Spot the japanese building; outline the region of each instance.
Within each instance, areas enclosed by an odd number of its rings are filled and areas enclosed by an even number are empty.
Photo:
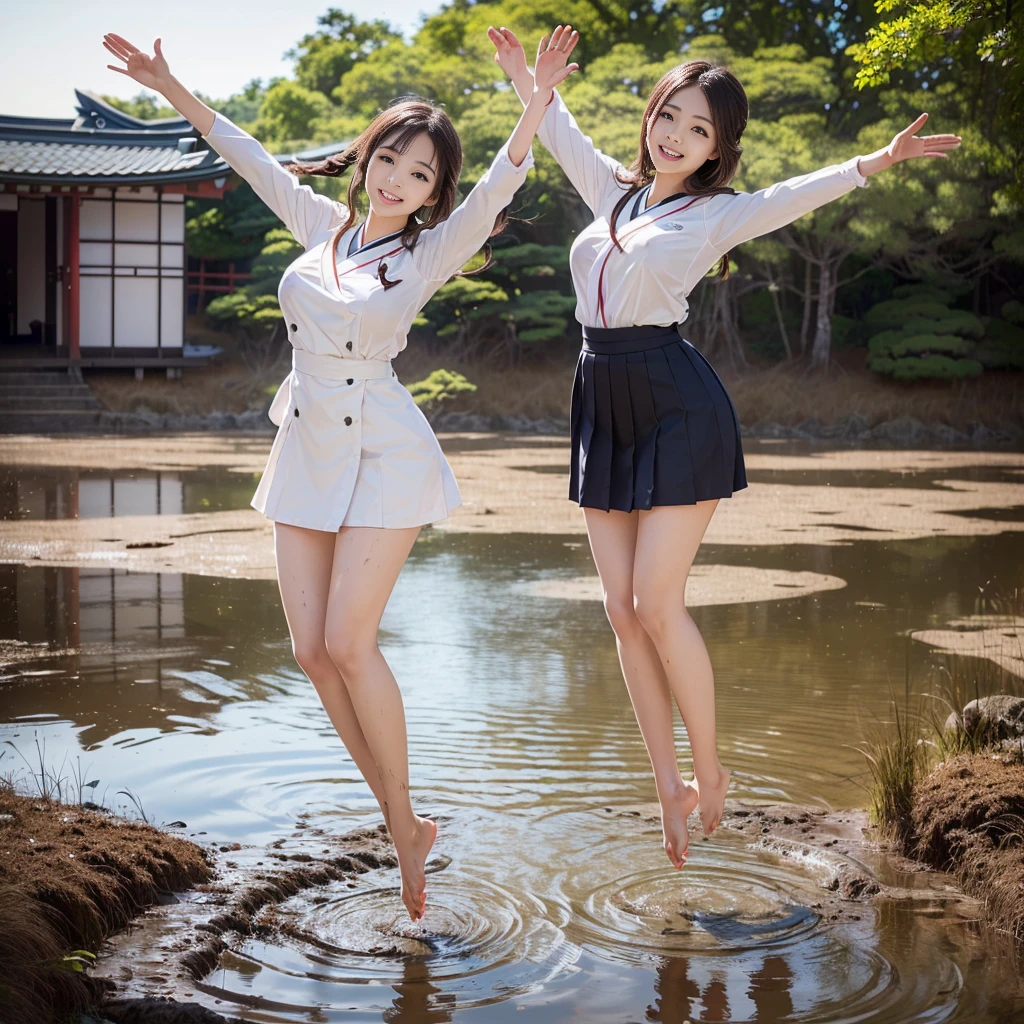
[[[175,368],[191,363],[184,351],[187,280],[185,205],[187,197],[221,197],[232,171],[184,117],[144,121],[121,112],[90,92],[76,90],[78,117],[65,120],[0,115],[0,367],[96,367]],[[298,155],[308,160],[338,151],[344,144],[332,144]]]

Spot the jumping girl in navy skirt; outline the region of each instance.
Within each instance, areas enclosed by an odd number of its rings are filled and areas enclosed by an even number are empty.
[[[728,186],[737,169],[749,105],[740,81],[728,70],[696,59],[673,68],[655,86],[644,114],[638,155],[629,169],[598,150],[579,128],[556,92],[537,134],[597,218],[574,241],[569,257],[584,339],[572,392],[570,497],[582,506],[625,681],[652,762],[661,808],[665,850],[676,869],[683,867],[688,851],[687,815],[699,806],[705,835],[719,824],[730,777],[717,755],[713,673],[707,650],[683,600],[688,573],[718,501],[747,486],[738,418],[726,390],[709,362],[678,332],[689,311],[686,297],[717,263],[724,277],[730,248],[780,227],[867,182],[865,177],[910,157],[943,157],[961,142],[957,136],[914,137],[928,117],[923,114],[884,149],[778,183],[756,193],[738,193]],[[523,48],[510,29],[490,30],[496,58],[525,104],[535,90]],[[690,739],[695,777],[689,784],[680,777],[673,740],[671,699],[675,697]],[[537,51],[572,52],[579,37],[569,26],[559,26]]]

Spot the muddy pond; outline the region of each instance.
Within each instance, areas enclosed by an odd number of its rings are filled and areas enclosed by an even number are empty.
[[[1006,1022],[1024,1012],[1024,982],[1010,942],[936,899],[866,903],[836,922],[820,911],[821,873],[727,828],[694,845],[689,866],[676,874],[662,853],[658,825],[619,810],[654,800],[653,783],[580,531],[537,532],[502,521],[504,531],[430,528],[421,534],[385,614],[380,643],[404,692],[415,807],[439,820],[425,919],[410,926],[397,899],[397,871],[369,871],[353,883],[308,890],[277,909],[296,926],[282,941],[238,940],[188,997],[222,1013],[260,1022],[404,1022],[603,1021]],[[749,803],[790,803],[832,809],[865,807],[869,779],[859,747],[889,712],[891,696],[923,689],[941,667],[941,651],[913,635],[963,629],[980,616],[986,596],[1021,584],[1024,573],[1024,457],[1011,453],[885,453],[881,461],[819,448],[750,445],[751,500],[771,493],[776,524],[785,520],[787,490],[842,524],[842,537],[779,531],[711,533],[699,554],[691,604],[715,665],[721,760],[734,773],[731,797]],[[94,800],[160,823],[185,822],[178,834],[258,852],[301,827],[338,835],[379,822],[378,810],[291,653],[276,584],[263,569],[229,576],[125,567],[84,546],[77,556],[24,553],[24,535],[0,531],[0,621],[7,654],[0,684],[0,770],[28,773],[40,764],[95,781]],[[165,466],[80,464],[0,458],[0,527],[57,526],[63,519],[100,519],[113,531],[121,518],[243,514],[254,482],[249,450],[266,450],[262,440],[238,458]],[[528,448],[505,460],[517,473],[562,492],[560,441],[534,460]],[[874,523],[870,509],[896,492],[902,505],[920,501],[923,529]],[[486,445],[467,443],[458,450],[460,479]],[[676,723],[681,764],[690,767],[685,733]],[[955,508],[936,507],[936,495],[956,495]]]

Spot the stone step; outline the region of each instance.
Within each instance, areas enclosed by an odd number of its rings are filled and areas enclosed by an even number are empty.
[[[59,399],[63,397],[87,397],[95,394],[87,385],[70,383],[59,385],[46,385],[28,384],[20,386],[6,384],[0,380],[0,404],[9,399],[20,397],[33,397],[39,399]]]
[[[101,421],[102,410],[92,409],[65,410],[57,409],[39,409],[32,411],[9,411],[0,408],[0,433],[31,433],[35,432],[54,433],[73,432],[98,427]]]
[[[39,410],[58,411],[86,409],[98,410],[102,408],[93,393],[88,392],[84,394],[52,394],[47,396],[23,395],[0,396],[0,409],[11,412],[19,411],[34,412]]]

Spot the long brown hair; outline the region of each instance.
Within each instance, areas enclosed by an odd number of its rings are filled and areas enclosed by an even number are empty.
[[[688,195],[699,196],[736,193],[728,184],[736,174],[742,149],[740,140],[749,116],[749,104],[743,87],[734,74],[726,68],[701,60],[692,60],[671,69],[655,85],[644,113],[637,157],[624,174],[618,175],[620,181],[630,186],[617,203],[611,216],[611,239],[621,251],[615,228],[617,218],[630,199],[654,178],[655,169],[647,143],[648,130],[671,96],[680,89],[695,84],[700,87],[708,102],[717,140],[718,158],[707,161],[686,180],[684,186]],[[728,278],[729,254],[725,253],[718,265],[718,276]]]
[[[413,97],[395,100],[375,117],[362,133],[342,152],[317,163],[293,163],[286,166],[296,175],[342,176],[354,164],[354,170],[347,192],[348,217],[339,232],[349,229],[356,222],[358,193],[364,182],[371,155],[386,141],[387,146],[401,154],[405,152],[417,136],[425,133],[433,144],[438,164],[435,191],[430,198],[436,200],[432,205],[425,205],[410,216],[401,236],[401,243],[407,250],[413,251],[421,232],[440,224],[453,212],[458,195],[457,187],[463,161],[461,142],[452,121],[446,112],[423,98]],[[508,220],[507,210],[503,210],[496,219],[490,237],[502,232]],[[387,289],[401,282],[386,280],[386,264],[381,263],[378,272],[382,284]],[[489,243],[485,248],[487,256],[484,264],[472,273],[480,273],[492,264]]]

